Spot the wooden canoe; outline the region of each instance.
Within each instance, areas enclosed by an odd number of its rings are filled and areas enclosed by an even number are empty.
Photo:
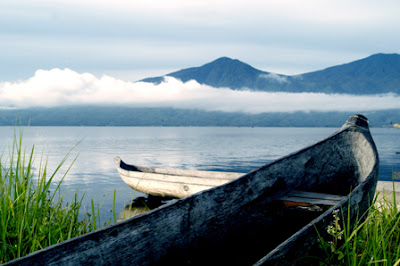
[[[104,265],[171,265],[189,264],[202,265],[210,264],[271,265],[283,265],[305,262],[301,258],[318,251],[317,234],[316,229],[324,238],[328,226],[333,222],[332,210],[341,210],[342,219],[349,219],[353,222],[356,216],[367,210],[375,193],[378,173],[378,154],[368,127],[368,120],[359,114],[349,118],[339,131],[322,141],[256,169],[233,181],[172,202],[154,210],[92,233],[60,243],[11,262],[10,265],[85,265],[89,264]]]
[[[190,170],[154,168],[129,165],[122,161],[120,157],[116,156],[114,160],[118,171],[121,177],[126,184],[135,190],[155,196],[174,198],[183,198],[199,192],[205,190],[227,183],[244,175],[245,173],[222,172],[210,171],[200,171]]]

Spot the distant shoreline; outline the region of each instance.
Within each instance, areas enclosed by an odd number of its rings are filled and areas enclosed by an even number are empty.
[[[13,109],[0,109],[0,126],[28,125],[35,126],[106,126],[169,127],[340,127],[345,120],[350,116],[356,113],[360,113],[368,118],[370,127],[393,127],[393,121],[397,121],[400,116],[400,109],[359,112],[348,111],[344,112],[318,112],[314,111],[306,112],[275,112],[255,114],[239,112],[206,111],[195,109],[185,109],[161,107],[138,107],[116,106],[67,106],[63,107],[41,108]]]

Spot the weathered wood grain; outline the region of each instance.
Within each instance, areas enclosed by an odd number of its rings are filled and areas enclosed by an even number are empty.
[[[287,194],[279,198],[279,200],[291,202],[306,203],[316,205],[324,205],[333,206],[339,203],[346,198],[345,196],[328,194],[324,193],[309,192],[303,191],[294,190],[292,191],[291,191]]]

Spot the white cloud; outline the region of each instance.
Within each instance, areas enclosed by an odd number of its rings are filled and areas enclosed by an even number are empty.
[[[97,77],[88,73],[78,73],[69,69],[53,69],[51,70],[38,70],[32,78],[18,82],[6,82],[0,83],[0,108],[6,108],[12,106],[19,108],[24,108],[37,106],[50,107],[65,105],[96,104],[160,107],[191,108],[232,112],[238,111],[252,113],[275,112],[312,111],[363,111],[399,108],[400,96],[392,94],[361,96],[354,96],[341,94],[307,93],[260,92],[248,91],[236,91],[225,88],[215,88],[200,84],[194,80],[184,83],[171,77],[166,77],[164,82],[158,85],[141,82],[128,82],[108,76]]]
[[[284,83],[288,82],[287,78],[288,77],[284,76],[274,73],[270,73],[266,74],[262,74],[258,77],[261,78],[272,80],[279,83]]]

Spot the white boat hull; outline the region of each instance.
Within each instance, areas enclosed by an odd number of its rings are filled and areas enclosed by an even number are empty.
[[[201,171],[172,169],[165,169],[129,166],[133,168],[142,169],[143,171],[132,171],[117,167],[119,173],[124,182],[133,189],[144,193],[156,196],[175,198],[183,198],[208,189],[225,184],[244,175],[244,173],[218,172],[214,171]],[[116,166],[120,166],[121,160],[118,156],[114,158]]]

